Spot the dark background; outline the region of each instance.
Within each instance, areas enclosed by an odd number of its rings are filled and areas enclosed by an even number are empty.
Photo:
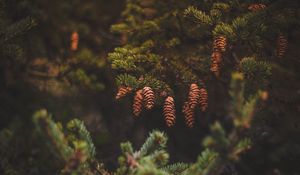
[[[13,38],[9,43],[1,44],[0,73],[0,130],[13,129],[10,148],[1,152],[1,158],[5,156],[5,162],[1,164],[0,175],[4,165],[13,167],[19,174],[52,174],[58,170],[61,165],[55,162],[55,157],[49,153],[42,140],[36,136],[32,122],[32,115],[37,109],[45,108],[52,114],[54,119],[64,124],[71,119],[75,117],[82,119],[91,133],[97,149],[97,158],[103,162],[110,171],[117,167],[117,158],[120,153],[119,143],[130,140],[136,149],[140,147],[149,131],[159,129],[166,132],[169,137],[168,149],[171,156],[171,162],[179,161],[190,162],[195,161],[201,149],[201,139],[209,133],[209,124],[216,119],[220,120],[226,124],[229,120],[225,114],[227,110],[226,103],[229,97],[225,83],[214,81],[208,84],[209,102],[209,110],[204,113],[197,113],[196,128],[188,129],[184,124],[179,105],[177,108],[177,120],[174,128],[166,128],[162,116],[162,110],[160,106],[156,106],[152,111],[145,113],[138,119],[134,119],[131,113],[131,95],[117,102],[114,98],[117,90],[115,82],[115,73],[110,67],[107,56],[114,48],[122,44],[121,36],[111,34],[109,30],[111,25],[117,23],[121,20],[121,13],[126,3],[122,0],[101,0],[93,1],[67,0],[63,1],[59,0],[1,0],[1,31],[15,22],[29,17],[35,20],[36,25],[29,30]],[[278,89],[273,93],[281,98],[266,103],[279,111],[271,117],[267,117],[262,113],[260,118],[254,120],[254,127],[248,134],[253,138],[254,146],[242,159],[237,165],[228,165],[228,174],[244,174],[272,174],[279,169],[289,174],[299,174],[300,150],[300,142],[299,129],[300,125],[299,110],[299,75],[290,76],[279,74],[275,74],[269,89]],[[96,76],[95,81],[83,80],[72,74],[59,74],[65,64],[70,64],[70,72],[75,72],[79,69],[83,70],[89,76]],[[69,50],[70,36],[73,31],[78,31],[80,38],[78,51],[74,53]],[[96,58],[102,64],[97,68],[92,62],[68,62],[72,58],[79,58],[80,54],[84,57]],[[294,58],[289,61],[282,61],[281,65],[287,67],[292,65],[299,66],[297,47],[294,47]],[[19,54],[16,49],[13,53],[5,53],[7,44],[18,46],[21,50]],[[102,88],[93,88],[96,83],[100,83]],[[50,162],[54,162],[52,166]]]

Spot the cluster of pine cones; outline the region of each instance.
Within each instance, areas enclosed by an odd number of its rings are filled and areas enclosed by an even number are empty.
[[[208,96],[207,92],[205,88],[199,88],[198,84],[193,83],[190,87],[188,98],[188,101],[184,103],[183,109],[183,113],[185,118],[186,125],[189,127],[193,127],[195,122],[194,115],[194,111],[197,104],[199,104],[201,111],[205,111],[208,105],[207,100],[208,102]],[[151,87],[146,86],[142,89],[136,91],[133,101],[133,115],[137,118],[145,107],[148,111],[154,107],[155,99],[155,94]],[[166,95],[164,100],[163,109],[163,113],[166,124],[169,128],[175,124],[176,114],[174,98],[170,95]],[[117,100],[125,96],[134,90],[130,87],[121,86],[123,87],[120,87],[116,96]]]
[[[138,117],[141,113],[143,109],[144,108],[148,110],[152,109],[154,107],[155,99],[155,94],[151,87],[146,86],[142,89],[137,90],[134,97],[133,102],[133,116]],[[171,96],[167,96],[165,99],[163,107],[163,112],[166,123],[168,127],[174,126],[176,117],[175,112],[175,107],[174,98]],[[116,96],[117,100],[125,96],[133,90],[131,87],[120,87]]]
[[[213,45],[213,51],[211,57],[211,66],[210,70],[213,72],[216,77],[219,77],[220,75],[220,68],[222,60],[222,55],[226,50],[227,42],[227,38],[224,36],[218,36],[214,38]],[[286,37],[282,34],[279,34],[277,41],[276,55],[278,58],[282,58],[284,55],[287,49],[288,45],[288,41]],[[248,10],[255,12],[266,8],[266,6],[265,4],[257,3],[253,3],[255,4],[251,4],[248,6]]]
[[[279,34],[278,39],[277,37],[277,42],[276,55],[278,58],[282,58],[284,55],[287,49],[288,45],[288,41],[286,37],[282,34]],[[265,9],[267,6],[265,4],[259,3],[253,3],[248,6],[248,10],[255,12]]]
[[[199,103],[200,110],[204,112],[207,109],[208,105],[208,95],[206,89],[202,87],[201,89],[196,83],[194,83],[190,85],[190,87],[188,96],[188,100],[184,103],[182,111],[185,117],[185,122],[187,126],[191,128],[194,126],[195,120],[194,114],[195,108]]]
[[[208,95],[206,89],[203,87],[200,88],[196,83],[191,83],[188,95],[188,100],[184,103],[182,111],[184,115],[186,125],[191,128],[194,126],[195,120],[194,114],[196,106],[199,105],[201,111],[205,111],[208,106]],[[154,107],[155,99],[155,94],[151,87],[145,87],[136,91],[133,102],[133,113],[137,118],[145,107],[148,111]],[[223,54],[226,50],[227,44],[227,38],[221,35],[214,38],[213,45],[213,51],[211,57],[211,65],[210,69],[216,77],[220,77],[220,68]],[[163,113],[166,124],[169,128],[175,124],[176,116],[175,105],[174,98],[167,94],[164,95]],[[288,45],[288,40],[283,34],[279,34],[277,41],[276,57],[280,58],[283,57],[287,49]],[[125,96],[129,93],[133,91],[133,88],[124,86],[120,87],[116,96],[117,100]],[[250,4],[247,9],[254,12],[267,8],[265,4],[259,4]],[[76,34],[73,40],[75,46],[76,40]]]

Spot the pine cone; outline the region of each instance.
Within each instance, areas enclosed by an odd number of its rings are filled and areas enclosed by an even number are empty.
[[[185,119],[185,121],[186,125],[190,128],[193,128],[194,126],[195,121],[194,116],[194,110],[190,108],[189,103],[187,102],[185,102],[183,106],[183,110],[182,111],[184,115]]]
[[[219,77],[220,75],[220,64],[222,59],[222,55],[221,52],[217,51],[215,51],[212,53],[211,60],[212,61],[210,70],[217,76],[215,77]]]
[[[286,37],[284,35],[280,34],[278,37],[277,42],[277,52],[276,50],[277,54],[276,52],[277,57],[282,58],[284,55],[287,49],[288,45],[288,41]]]
[[[78,49],[79,37],[78,31],[77,33],[76,31],[72,33],[71,38],[71,44],[70,49],[71,51],[75,51]]]
[[[163,112],[166,123],[167,126],[170,127],[174,125],[175,123],[176,116],[175,113],[175,106],[173,97],[169,96],[165,99],[165,100],[163,108]]]
[[[216,51],[225,52],[226,50],[227,42],[227,38],[224,36],[219,36],[215,37],[213,44],[213,50]]]
[[[190,85],[188,100],[189,107],[192,109],[194,109],[196,105],[197,105],[199,100],[200,94],[199,88],[197,84],[194,83]]]
[[[135,95],[134,97],[133,106],[133,112],[134,116],[138,117],[142,111],[143,105],[143,99],[142,90],[138,90]]]
[[[249,4],[248,10],[252,11],[255,12],[253,11],[258,11],[266,8],[266,5],[264,4],[259,3],[255,3],[250,5]]]
[[[144,87],[142,92],[145,103],[146,110],[147,109],[152,109],[154,105],[154,102],[155,98],[153,90],[149,87]]]
[[[131,87],[127,87],[121,86],[123,87],[120,87],[116,96],[115,99],[118,100],[123,97],[125,96],[132,91],[132,88]]]
[[[205,88],[201,88],[200,91],[200,95],[199,102],[201,111],[206,111],[206,110],[208,106],[208,96],[207,92]]]

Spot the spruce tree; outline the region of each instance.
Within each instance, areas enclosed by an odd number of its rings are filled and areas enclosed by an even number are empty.
[[[151,174],[174,175],[277,174],[299,174],[300,149],[299,136],[300,132],[299,107],[299,37],[300,2],[295,1],[271,0],[225,0],[221,1],[201,0],[128,0],[123,4],[114,0],[108,1],[86,1],[0,0],[0,158],[0,174],[31,174],[146,175]],[[71,113],[66,105],[59,106],[58,97],[66,98],[57,87],[57,82],[63,85],[64,92],[77,102],[77,94],[91,93],[94,97],[88,99],[108,111],[100,122],[109,138],[103,138],[99,130],[94,131],[84,119],[69,119],[78,110],[76,105]],[[115,88],[110,81],[114,74],[107,65],[108,61],[116,74],[117,91],[114,98],[107,99]],[[112,34],[102,29],[115,22],[120,9],[125,4],[120,21],[110,27]],[[129,118],[124,111],[119,109],[121,105],[132,110],[134,118]],[[151,130],[142,144],[133,135],[141,135]],[[34,113],[32,121],[27,118],[36,110],[46,106],[53,116],[45,108]],[[194,156],[182,154],[190,151]],[[49,95],[56,100],[44,98]],[[115,150],[121,140],[120,149]],[[156,123],[147,124],[150,119]],[[178,143],[185,146],[174,147]],[[107,49],[112,51],[106,56]],[[116,115],[106,114],[121,113]]]
[[[123,21],[112,26],[110,30],[121,34],[125,38],[124,45],[115,49],[109,56],[113,68],[120,72],[117,81],[119,86],[132,88],[134,92],[147,86],[152,88],[157,98],[158,106],[163,106],[158,102],[168,97],[176,95],[175,102],[185,98],[193,112],[196,101],[191,105],[191,86],[194,84],[208,91],[208,96],[213,95],[216,83],[221,84],[223,90],[219,88],[217,91],[226,91],[229,83],[231,71],[239,71],[243,73],[247,81],[246,89],[249,96],[253,95],[257,89],[264,89],[268,90],[271,80],[272,69],[276,69],[280,64],[281,60],[288,59],[289,53],[288,30],[291,26],[298,25],[296,12],[299,8],[298,3],[294,2],[285,3],[284,1],[264,2],[237,1],[233,0],[223,1],[180,1],[164,2],[152,0],[129,0],[123,13]],[[218,105],[219,100],[210,99],[211,104]],[[184,111],[186,118],[190,118],[191,114]],[[198,99],[197,92],[192,98]],[[185,111],[187,111],[187,107],[181,103]]]

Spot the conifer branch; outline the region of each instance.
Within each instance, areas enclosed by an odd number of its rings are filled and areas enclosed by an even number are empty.
[[[59,154],[57,155],[65,161],[66,161],[70,158],[74,151],[68,144],[68,142],[63,132],[62,131],[62,126],[59,124],[54,123],[51,117],[44,108],[43,110],[37,111],[34,115],[33,120],[38,131],[42,134],[43,134],[49,143],[50,148],[54,148],[54,153]]]
[[[141,148],[138,153],[140,157],[141,156],[144,156],[149,154],[156,150],[158,150],[166,147],[167,138],[165,134],[161,132],[154,130],[155,131],[151,132],[149,136]]]
[[[67,125],[67,127],[72,133],[76,135],[76,136],[79,140],[83,140],[87,145],[89,156],[89,157],[93,158],[95,156],[96,152],[95,147],[89,132],[87,130],[83,122],[77,119],[72,119],[74,120],[69,121]]]

